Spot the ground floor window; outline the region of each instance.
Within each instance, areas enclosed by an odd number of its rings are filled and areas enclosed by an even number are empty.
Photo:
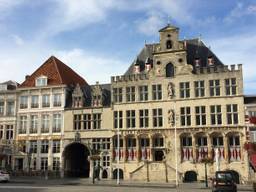
[[[47,157],[43,157],[42,159],[41,157],[41,171],[44,171],[48,170],[48,158]]]

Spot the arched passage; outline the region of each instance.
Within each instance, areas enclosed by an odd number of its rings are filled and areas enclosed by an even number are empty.
[[[197,173],[194,171],[189,171],[185,172],[184,178],[184,182],[193,182],[197,181]]]
[[[113,172],[113,179],[117,179],[118,170],[119,170],[119,179],[123,179],[123,170],[122,169],[115,169]]]
[[[102,178],[108,178],[108,173],[106,169],[104,169],[102,173]]]
[[[240,179],[239,174],[237,171],[231,170],[230,172],[232,173],[235,183],[239,184],[240,183]]]
[[[88,160],[89,152],[88,148],[84,145],[80,143],[72,143],[66,147],[63,153],[64,157],[64,166],[65,176],[72,177],[89,177],[90,165]]]

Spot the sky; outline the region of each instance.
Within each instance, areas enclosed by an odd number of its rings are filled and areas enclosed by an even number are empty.
[[[256,56],[256,0],[213,0],[106,0],[0,0],[0,82],[12,80],[22,83],[27,75],[32,73],[45,61],[52,55],[58,58],[68,65],[84,78],[90,84],[95,84],[96,80],[102,83],[110,83],[110,76],[122,75],[136,57],[145,43],[154,43],[159,41],[158,30],[169,23],[180,28],[180,39],[196,38],[200,36],[202,40],[218,57],[226,65],[243,63],[244,85],[244,94],[256,94],[256,72],[255,68]]]

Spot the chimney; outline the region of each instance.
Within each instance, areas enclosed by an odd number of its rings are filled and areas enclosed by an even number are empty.
[[[26,75],[25,78],[26,81],[30,76],[31,75]]]

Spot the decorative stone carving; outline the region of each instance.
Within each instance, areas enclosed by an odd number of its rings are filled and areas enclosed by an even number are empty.
[[[168,110],[168,123],[170,126],[174,126],[175,120],[175,113],[173,109],[169,109],[171,110]]]
[[[174,87],[173,83],[169,82],[167,89],[168,89],[168,96],[171,98],[173,98],[174,94]]]

